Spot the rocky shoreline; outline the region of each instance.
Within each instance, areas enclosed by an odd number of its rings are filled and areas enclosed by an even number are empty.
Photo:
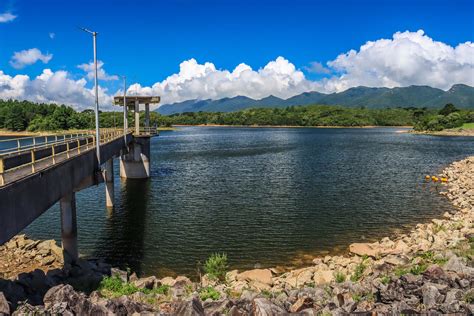
[[[117,314],[121,315],[137,313],[167,315],[285,315],[291,313],[305,315],[339,315],[354,314],[373,315],[424,314],[448,314],[473,315],[474,308],[474,156],[447,166],[440,176],[448,179],[440,193],[446,196],[456,208],[456,213],[445,213],[441,219],[433,219],[431,223],[419,224],[409,233],[400,235],[393,240],[386,237],[375,243],[356,243],[349,246],[349,256],[329,256],[314,258],[312,266],[290,271],[280,271],[276,269],[257,269],[240,272],[236,270],[227,272],[221,280],[204,275],[199,282],[193,282],[184,276],[159,278],[153,277],[139,278],[133,273],[116,269],[100,260],[82,260],[72,263],[66,258],[64,263],[61,248],[53,241],[35,241],[19,235],[0,248],[0,313],[17,315],[28,314]]]

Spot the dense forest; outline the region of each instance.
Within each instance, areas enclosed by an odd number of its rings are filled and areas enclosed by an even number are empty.
[[[211,124],[226,125],[255,125],[320,126],[404,126],[408,125],[413,126],[418,130],[427,130],[434,131],[461,126],[465,123],[474,122],[474,110],[459,110],[453,104],[449,104],[438,110],[411,107],[405,108],[367,109],[362,107],[356,108],[349,108],[337,106],[314,105],[306,106],[291,106],[284,108],[264,108],[250,109],[234,112],[191,112],[165,116],[155,112],[151,112],[151,124],[158,126]],[[0,128],[16,131],[49,131],[75,129],[92,129],[94,125],[94,113],[91,109],[79,112],[68,106],[64,105],[35,103],[24,101],[8,100],[4,101],[0,100]],[[123,127],[123,117],[121,112],[100,112],[100,127]],[[133,122],[131,113],[129,120]]]

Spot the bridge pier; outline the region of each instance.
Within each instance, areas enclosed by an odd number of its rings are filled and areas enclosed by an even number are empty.
[[[150,177],[150,137],[134,137],[134,139],[130,145],[128,153],[122,154],[120,158],[120,176],[123,178],[128,178],[141,179]]]
[[[61,222],[61,226],[62,248],[71,258],[74,261],[78,259],[77,227],[76,210],[76,206],[75,193],[71,192],[60,199]]]
[[[114,183],[113,162],[113,158],[110,159],[105,162],[105,166],[104,177],[105,183],[106,203],[106,207],[111,208],[114,206]]]

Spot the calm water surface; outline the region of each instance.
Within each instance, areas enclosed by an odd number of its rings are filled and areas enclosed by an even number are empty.
[[[105,258],[113,264],[130,268],[142,274],[166,275],[176,273],[194,274],[197,261],[203,261],[212,252],[227,252],[232,267],[241,268],[260,266],[287,265],[306,254],[313,255],[336,249],[344,250],[351,242],[376,239],[409,228],[415,223],[428,220],[450,209],[449,203],[436,192],[436,186],[423,184],[423,175],[436,173],[452,161],[474,154],[474,146],[470,138],[420,136],[398,133],[392,128],[359,129],[243,128],[190,127],[171,132],[164,132],[152,141],[152,177],[148,180],[120,180],[118,176],[118,163],[115,164],[115,209],[109,212],[105,207],[104,186],[92,187],[77,194],[79,241],[80,252],[87,256]],[[59,206],[55,205],[24,231],[33,238],[60,238]]]

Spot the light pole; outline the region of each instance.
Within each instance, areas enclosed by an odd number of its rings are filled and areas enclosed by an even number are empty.
[[[95,116],[96,138],[96,154],[98,162],[99,168],[101,163],[100,156],[100,144],[99,121],[99,112],[98,89],[98,76],[97,59],[97,55],[96,38],[98,33],[96,32],[91,31],[85,28],[80,28],[81,30],[90,34],[93,36],[93,43],[94,65],[94,82],[95,88],[94,86],[95,94]]]
[[[123,98],[123,122],[124,136],[124,140],[126,144],[126,138],[128,127],[127,107],[126,98],[126,76],[123,76],[124,91]]]

